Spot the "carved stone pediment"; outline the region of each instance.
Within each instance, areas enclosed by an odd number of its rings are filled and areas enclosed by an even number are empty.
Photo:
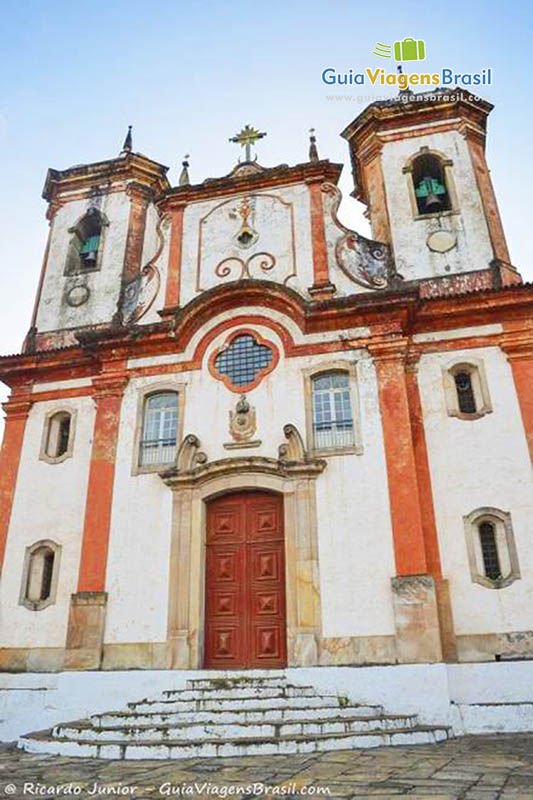
[[[324,459],[309,458],[304,448],[303,441],[295,425],[288,424],[283,428],[286,440],[279,448],[279,458],[255,456],[240,456],[209,461],[207,455],[200,450],[200,440],[194,435],[190,434],[186,436],[179,447],[175,466],[160,472],[159,475],[166,485],[175,490],[181,488],[191,487],[219,477],[240,474],[258,473],[288,478],[317,478],[328,464]]]

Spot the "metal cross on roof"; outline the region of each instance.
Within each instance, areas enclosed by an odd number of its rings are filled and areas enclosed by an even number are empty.
[[[240,132],[233,137],[229,139],[230,142],[239,144],[243,147],[245,147],[245,162],[251,161],[251,148],[257,140],[263,138],[267,135],[266,132],[261,132],[257,129],[247,124]]]

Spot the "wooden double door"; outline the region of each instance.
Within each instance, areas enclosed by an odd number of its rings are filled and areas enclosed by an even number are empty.
[[[265,667],[272,668],[286,666],[286,620],[283,497],[268,492],[252,491],[222,496],[209,503],[207,513],[205,650],[205,668],[244,668]]]

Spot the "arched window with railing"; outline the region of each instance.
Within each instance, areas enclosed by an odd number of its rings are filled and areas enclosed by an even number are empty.
[[[350,447],[355,445],[354,421],[349,376],[347,372],[338,371],[320,373],[312,377],[311,385],[312,389],[313,426],[314,449],[325,450],[332,448]]]
[[[179,401],[178,392],[172,391],[163,391],[148,395],[144,401],[142,432],[140,443],[139,462],[139,467],[148,467],[156,465],[164,465],[173,463],[176,457],[177,448],[178,415]]]

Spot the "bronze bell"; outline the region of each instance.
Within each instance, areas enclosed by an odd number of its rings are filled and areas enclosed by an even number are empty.
[[[430,211],[435,212],[439,211],[442,205],[442,202],[438,195],[437,195],[432,192],[427,195],[425,203],[425,210],[429,212]]]

